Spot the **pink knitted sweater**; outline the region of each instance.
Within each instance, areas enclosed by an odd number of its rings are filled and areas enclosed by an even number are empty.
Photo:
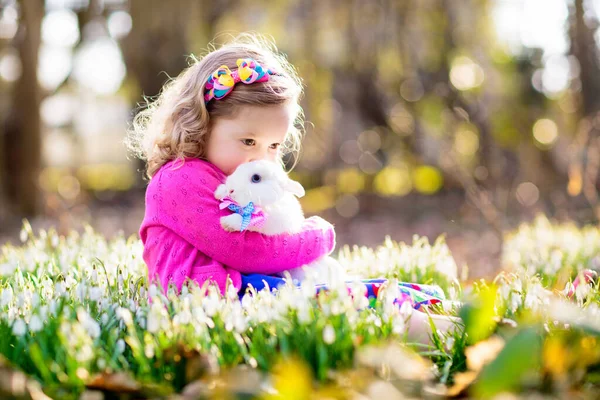
[[[185,162],[173,161],[166,163],[152,178],[147,188],[145,215],[139,233],[144,246],[143,256],[148,268],[150,282],[158,279],[165,290],[171,280],[179,289],[188,277],[201,284],[210,279],[217,283],[222,292],[225,290],[228,277],[232,280],[234,286],[239,290],[241,286],[241,274],[251,273],[272,274],[307,264],[331,252],[335,245],[335,233],[331,224],[318,217],[312,217],[305,220],[303,231],[297,234],[268,236],[255,232],[227,232],[220,226],[220,217],[231,213],[228,209],[219,210],[219,201],[214,198],[214,191],[226,178],[225,174],[210,162],[188,157]]]

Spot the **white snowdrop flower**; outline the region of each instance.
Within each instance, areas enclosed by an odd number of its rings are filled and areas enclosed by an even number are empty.
[[[308,323],[312,320],[311,316],[310,307],[308,303],[304,301],[298,303],[297,310],[297,315],[298,319],[301,324],[306,324]]]
[[[329,324],[327,324],[323,330],[323,339],[324,343],[330,345],[334,343],[336,338],[336,336],[335,329]]]
[[[19,293],[17,296],[16,306],[19,308],[23,308],[25,304],[25,297],[24,293]]]
[[[116,311],[116,315],[126,324],[124,325],[129,325],[133,324],[133,320],[132,315],[129,309],[122,307],[118,307]]]
[[[29,330],[32,332],[37,332],[41,330],[43,326],[43,325],[42,321],[38,315],[34,314],[31,318],[29,322]]]
[[[125,351],[126,345],[125,341],[121,338],[116,342],[115,349],[118,354],[122,354]]]
[[[214,316],[219,309],[220,304],[220,300],[218,295],[213,291],[211,291],[208,296],[204,297],[203,302],[203,307],[207,315],[210,317]]]
[[[16,270],[16,264],[13,264],[9,262],[10,263],[1,263],[0,266],[0,275],[4,276],[8,276],[13,275],[15,270]]]
[[[445,341],[444,345],[445,349],[449,352],[451,352],[454,345],[455,341],[454,337],[450,336],[448,336]]]
[[[72,275],[70,272],[65,278],[65,284],[67,289],[69,289],[76,285],[78,282]]]
[[[523,279],[519,278],[517,279],[516,279],[512,282],[514,291],[521,293],[523,292],[523,285],[522,280]]]
[[[251,308],[253,304],[253,296],[249,294],[245,294],[240,301],[241,303],[242,308],[247,309]]]
[[[38,312],[41,320],[46,320],[48,313],[48,306],[46,305],[42,305],[41,307],[40,305]]]
[[[87,290],[87,286],[83,282],[79,282],[81,283],[76,284],[75,289],[76,296],[79,301],[82,302],[86,299]]]
[[[55,316],[57,315],[58,307],[58,305],[55,299],[51,299],[49,305],[49,310],[52,315]]]
[[[99,337],[101,333],[101,330],[99,324],[92,318],[88,315],[86,319],[85,320],[84,327],[91,338],[95,339]]]
[[[144,348],[144,353],[147,358],[153,358],[155,354],[155,350],[153,345],[152,344],[152,343],[147,342]]]
[[[405,301],[400,305],[399,312],[399,313],[405,320],[411,316],[414,311],[413,307],[409,301]]]
[[[400,314],[395,314],[392,318],[392,329],[394,334],[399,335],[404,334],[405,332],[406,326],[406,322],[404,317]]]
[[[55,292],[60,296],[66,293],[66,286],[64,282],[65,281],[57,281],[55,285]]]
[[[7,288],[2,289],[1,299],[0,297],[1,306],[4,307],[6,306],[12,301],[13,297],[13,291],[12,287],[8,286]]]
[[[99,287],[93,286],[95,287],[91,287],[89,293],[89,299],[96,302],[102,297],[102,293],[103,293],[102,289]]]
[[[208,318],[207,317],[205,312],[203,308],[199,307],[194,307],[192,310],[192,315],[195,320],[199,323],[201,324],[205,324],[206,323]]]
[[[227,285],[226,294],[227,299],[232,300],[238,300],[238,292],[234,285],[231,283]]]
[[[93,350],[91,345],[87,343],[83,345],[82,345],[75,354],[75,357],[78,362],[83,363],[90,361],[93,357]]]
[[[183,297],[188,295],[189,291],[188,286],[184,284],[181,288],[180,295],[181,296]]]
[[[157,286],[155,284],[151,284],[149,288],[149,296],[152,298],[156,297],[157,293]]]
[[[28,234],[27,229],[26,231],[24,227],[23,229],[21,229],[19,237],[20,237],[21,242],[25,243],[26,242],[28,238]]]
[[[59,239],[58,235],[54,234],[51,239],[51,246],[54,248],[58,247],[59,243]]]
[[[177,322],[182,325],[186,325],[190,323],[192,318],[191,311],[190,313],[189,309],[185,309],[179,313],[174,317],[174,325],[175,323],[175,318],[177,318]]]
[[[262,307],[260,307],[257,309],[256,318],[259,323],[264,323],[268,321],[269,321],[270,315],[268,311],[264,308]]]
[[[148,314],[147,319],[147,323],[146,330],[151,333],[157,333],[160,328],[161,319],[162,319],[159,313],[153,307]]]
[[[27,327],[25,323],[22,319],[18,319],[16,320],[15,320],[12,326],[12,330],[15,335],[18,336],[23,336],[27,331]]]
[[[539,309],[539,307],[542,303],[539,297],[534,294],[535,293],[528,292],[525,297],[524,306],[526,308],[531,310],[535,312]]]
[[[502,300],[507,300],[509,297],[511,292],[511,288],[510,285],[506,284],[502,284],[499,289],[498,292],[498,294]]]
[[[321,303],[320,306],[322,315],[326,317],[332,316],[331,315],[331,307],[329,303]]]
[[[588,284],[582,283],[580,284],[579,284],[575,290],[575,296],[577,300],[577,301],[582,302],[585,300],[591,291],[591,286]]]
[[[100,371],[103,371],[106,367],[106,360],[103,358],[99,358],[97,361],[97,366]]]
[[[520,307],[523,303],[521,295],[520,295],[516,293],[512,293],[510,300],[509,307],[513,313]]]
[[[32,308],[38,308],[38,307],[40,303],[40,297],[38,293],[34,292],[31,296],[31,304]]]

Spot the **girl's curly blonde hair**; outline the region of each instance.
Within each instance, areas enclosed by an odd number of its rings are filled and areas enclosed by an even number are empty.
[[[205,158],[206,144],[213,124],[216,118],[234,118],[241,105],[268,106],[284,104],[297,104],[297,112],[294,126],[287,136],[282,154],[293,153],[296,160],[300,149],[303,121],[303,113],[298,103],[303,91],[302,83],[294,68],[283,55],[279,53],[274,43],[259,35],[253,34],[242,34],[219,48],[211,51],[201,59],[192,58],[192,64],[176,78],[166,83],[157,99],[153,102],[147,101],[148,106],[136,115],[126,141],[127,147],[138,157],[147,161],[146,175],[150,178],[168,161],[188,157]],[[223,64],[231,69],[237,68],[236,61],[240,58],[251,58],[266,68],[274,68],[280,75],[271,75],[268,82],[248,84],[238,84],[225,98],[205,104],[204,97],[205,84],[212,73]]]

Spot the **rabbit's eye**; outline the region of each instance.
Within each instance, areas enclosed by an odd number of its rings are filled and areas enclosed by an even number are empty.
[[[254,174],[253,176],[252,174],[251,181],[254,183],[259,183],[261,180],[262,179],[260,175],[256,174]]]

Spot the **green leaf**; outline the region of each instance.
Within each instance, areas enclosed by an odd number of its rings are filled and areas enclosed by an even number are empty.
[[[474,300],[466,304],[459,310],[459,315],[465,323],[465,329],[470,343],[476,343],[489,337],[493,332],[496,326],[494,318],[496,314],[495,305],[497,289],[493,286],[489,287],[486,286],[481,288]]]
[[[495,359],[483,369],[478,380],[473,389],[476,397],[489,398],[499,393],[507,391],[511,391],[519,387],[523,377],[529,372],[539,369],[541,358],[542,339],[539,329],[531,327],[526,328],[519,332],[507,342],[505,346]]]
[[[36,342],[32,342],[29,347],[29,354],[33,363],[40,373],[40,374],[44,381],[48,383],[54,381],[54,380],[45,360],[44,359],[40,346]]]

